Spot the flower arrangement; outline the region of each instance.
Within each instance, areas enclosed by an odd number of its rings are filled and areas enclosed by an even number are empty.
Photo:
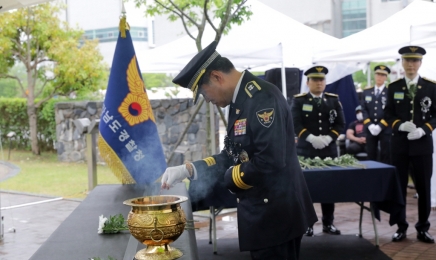
[[[109,218],[107,218],[102,215],[99,216],[99,219],[98,234],[109,233],[118,233],[123,230],[128,230],[128,227],[122,214],[120,214],[113,216],[109,216]]]
[[[308,158],[304,159],[303,157],[298,157],[300,165],[302,169],[324,168],[328,168],[331,166],[350,167],[365,168],[366,166],[362,164],[360,164],[358,160],[354,157],[352,155],[346,154],[335,158],[328,157],[324,159],[322,159],[318,157],[316,157],[312,159]]]

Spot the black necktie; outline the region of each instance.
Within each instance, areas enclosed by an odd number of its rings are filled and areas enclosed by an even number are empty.
[[[375,92],[376,99],[378,97],[380,93],[380,89],[378,88],[376,88],[376,94]]]
[[[320,104],[321,106],[321,98],[319,97],[315,97],[314,100],[319,108]]]

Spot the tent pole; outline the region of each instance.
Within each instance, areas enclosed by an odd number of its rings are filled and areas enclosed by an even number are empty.
[[[367,87],[373,86],[371,84],[371,75],[370,66],[370,62],[368,62],[367,65]]]
[[[284,96],[287,101],[287,97],[286,80],[285,67],[284,63],[284,59],[283,44],[281,43],[282,57],[282,65],[281,69],[282,85],[282,93]]]

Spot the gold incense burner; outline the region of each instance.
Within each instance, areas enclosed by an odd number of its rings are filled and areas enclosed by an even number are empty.
[[[165,260],[176,259],[184,255],[180,250],[169,246],[169,244],[175,241],[183,232],[185,227],[186,221],[185,214],[179,203],[187,201],[188,197],[171,195],[161,195],[157,196],[150,196],[134,198],[125,201],[122,203],[132,207],[127,218],[127,222],[131,235],[147,247],[139,251],[135,254],[135,259],[140,260]]]

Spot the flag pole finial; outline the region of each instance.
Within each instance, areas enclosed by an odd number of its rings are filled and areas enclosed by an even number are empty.
[[[121,36],[122,38],[126,38],[126,30],[128,30],[130,29],[128,24],[126,20],[126,13],[125,9],[124,2],[122,2],[122,7],[119,26],[119,31],[121,32]]]

